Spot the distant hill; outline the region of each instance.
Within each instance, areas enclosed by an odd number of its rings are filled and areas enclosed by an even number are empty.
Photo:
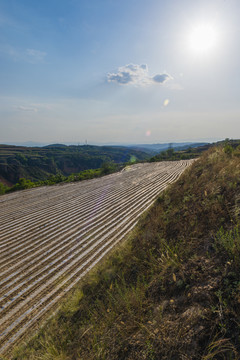
[[[65,144],[49,144],[51,145],[42,146],[45,148],[66,148],[69,146]],[[72,146],[74,146],[73,144]]]
[[[210,143],[202,142],[198,142],[194,143],[190,142],[184,142],[180,143],[173,143],[153,144],[144,144],[128,145],[128,147],[129,147],[136,150],[140,150],[151,153],[153,155],[155,155],[162,151],[164,151],[170,148],[172,148],[177,151],[180,150],[184,150],[190,148],[195,148],[201,146],[207,145]]]
[[[185,148],[184,146],[179,148],[168,148],[168,149],[157,154],[150,158],[150,162],[166,161],[170,161],[183,160],[197,158],[201,155],[201,153],[207,150],[211,147],[215,145],[212,144],[205,144],[207,145],[203,145],[195,147],[189,147]]]
[[[111,162],[120,163],[128,162],[132,159],[141,161],[149,158],[147,151],[120,146],[94,146],[90,145],[76,146],[69,146],[61,144],[55,144],[42,147],[30,147],[6,145],[0,145],[0,181],[7,185],[12,185],[18,182],[19,178],[23,177],[32,181],[44,180],[51,175],[59,173],[66,176],[73,173],[77,173],[83,170],[100,168],[103,163]]]

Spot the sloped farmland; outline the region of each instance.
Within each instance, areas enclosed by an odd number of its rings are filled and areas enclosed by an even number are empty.
[[[135,226],[140,216],[153,202],[159,193],[179,177],[184,170],[191,164],[192,160],[187,161],[167,162],[134,165],[120,172],[97,179],[81,182],[47,187],[43,187],[10,194],[0,197],[0,349],[0,355],[8,352],[12,347],[29,329],[34,327],[56,307],[60,299],[111,249]]]

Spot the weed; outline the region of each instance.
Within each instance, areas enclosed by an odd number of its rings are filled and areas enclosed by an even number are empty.
[[[147,340],[146,343],[146,350],[147,348],[146,355],[148,360],[154,360],[156,359],[155,354],[154,348],[151,342],[149,341],[151,340]]]
[[[215,240],[215,245],[214,243],[215,248],[218,252],[226,255],[227,259],[227,261],[231,262],[235,268],[239,268],[240,264],[240,235],[239,228],[240,227],[236,226],[234,228],[229,230],[224,230],[222,226],[221,228],[216,235]]]
[[[229,339],[225,339],[223,338],[217,339],[215,338],[209,345],[207,348],[207,354],[202,357],[202,360],[210,360],[215,359],[230,360],[239,359],[237,350],[235,348]]]

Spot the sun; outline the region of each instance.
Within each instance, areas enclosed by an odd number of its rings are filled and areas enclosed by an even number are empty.
[[[193,27],[190,33],[189,42],[190,42],[190,46],[193,51],[198,54],[203,54],[208,53],[213,50],[217,43],[217,37],[218,33],[216,28],[212,24],[206,23],[202,23]]]

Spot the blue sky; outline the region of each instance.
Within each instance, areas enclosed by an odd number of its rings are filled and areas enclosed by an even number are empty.
[[[82,143],[87,139],[89,143],[148,143],[182,141],[211,140],[240,137],[239,105],[240,85],[240,23],[240,0],[199,0],[192,1],[180,0],[90,0],[0,0],[0,118],[1,126],[0,143],[15,143],[29,141],[44,143]],[[194,33],[200,29],[207,29],[206,38],[198,38]],[[206,46],[211,35],[213,29],[213,41]]]

